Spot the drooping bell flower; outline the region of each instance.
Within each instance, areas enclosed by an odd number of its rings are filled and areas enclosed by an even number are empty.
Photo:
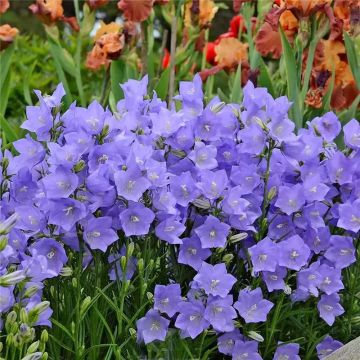
[[[17,28],[13,27],[12,28],[9,24],[5,24],[1,26],[0,27],[0,50],[2,50],[9,46],[14,40],[19,31],[18,30]]]
[[[29,6],[29,10],[38,17],[41,21],[47,25],[52,25],[59,21],[61,21],[69,24],[74,31],[79,31],[80,29],[79,25],[75,17],[68,17],[64,16],[64,10],[62,4],[62,0],[35,0],[37,1]]]

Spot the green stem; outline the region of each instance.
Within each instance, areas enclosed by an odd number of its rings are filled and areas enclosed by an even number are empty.
[[[206,58],[207,48],[209,36],[209,29],[207,29],[205,30],[204,39],[204,47],[202,55],[201,70],[204,70],[206,66]]]

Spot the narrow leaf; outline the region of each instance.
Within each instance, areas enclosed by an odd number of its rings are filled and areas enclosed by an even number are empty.
[[[350,66],[352,72],[356,82],[358,90],[359,88],[360,90],[360,60],[358,57],[359,54],[356,53],[354,43],[352,39],[350,37],[346,32],[343,33],[346,50],[347,56]]]

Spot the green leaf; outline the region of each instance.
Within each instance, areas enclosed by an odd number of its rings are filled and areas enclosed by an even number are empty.
[[[343,33],[346,50],[347,56],[350,66],[352,72],[354,76],[357,86],[358,89],[360,89],[360,59],[356,56],[358,55],[355,50],[355,46],[353,41],[350,37],[346,32]]]
[[[13,44],[8,47],[8,48],[1,52],[0,57],[1,70],[0,73],[0,90],[2,95],[2,91],[4,91],[4,83],[7,77],[10,67],[12,61],[12,57],[15,49],[14,44]]]
[[[328,88],[326,93],[323,98],[323,107],[322,112],[327,112],[330,110],[331,98],[333,91],[335,83],[335,65],[333,65],[332,72],[331,80]]]
[[[234,79],[233,85],[231,90],[230,101],[230,102],[235,103],[240,103],[242,94],[241,83],[241,63],[239,63]]]
[[[1,87],[0,106],[0,115],[4,116],[5,114],[6,109],[10,93],[11,87],[11,77],[12,73],[10,72],[8,72],[6,77],[4,81],[1,85],[3,85]]]
[[[258,79],[258,84],[262,86],[267,88],[270,94],[274,97],[275,97],[275,92],[271,77],[269,73],[268,68],[263,59],[261,57],[259,61],[259,65],[260,73]]]
[[[25,67],[25,70],[23,86],[23,92],[25,100],[28,105],[33,105],[31,97],[30,83],[31,77],[36,65],[37,65],[37,61],[35,60],[29,68]]]
[[[356,112],[360,103],[360,93],[354,100],[350,107],[346,110],[339,114],[339,118],[341,121],[343,125],[344,125],[356,116]]]
[[[290,110],[290,116],[293,120],[298,130],[302,127],[302,117],[299,104],[299,86],[297,81],[298,77],[298,69],[296,63],[294,52],[288,40],[281,27],[279,27],[280,32],[284,58],[286,71],[287,84],[287,88],[289,100],[293,102],[293,104]]]
[[[170,73],[170,69],[169,67],[163,71],[155,87],[155,90],[159,98],[160,98],[165,101],[168,90]]]
[[[90,33],[94,26],[95,20],[96,11],[91,11],[88,5],[86,4],[85,3],[83,9],[84,15],[83,19],[81,23],[80,35],[83,37],[88,37]]]
[[[126,63],[121,59],[115,61],[111,61],[110,70],[111,90],[114,98],[115,103],[116,103],[121,99],[124,97],[123,91],[120,86],[124,81],[125,80],[126,72]]]
[[[19,139],[20,137],[20,130],[19,128],[12,125],[5,119],[3,115],[0,115],[0,128],[2,133],[4,134],[7,141],[8,142],[13,142]]]

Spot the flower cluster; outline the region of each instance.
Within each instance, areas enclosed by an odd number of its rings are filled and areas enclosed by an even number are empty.
[[[62,113],[60,104],[65,91],[60,84],[52,96],[44,96],[36,90],[40,105],[26,107],[27,118],[22,127],[33,134],[13,143],[17,156],[6,150],[2,159],[1,198],[1,217],[17,216],[17,220],[7,236],[1,251],[0,279],[20,275],[19,281],[30,279],[29,285],[37,287],[27,301],[20,299],[22,292],[7,283],[5,300],[1,300],[2,312],[6,312],[18,301],[31,311],[41,301],[41,281],[61,274],[67,261],[66,249],[84,252],[84,267],[90,262],[94,251],[106,252],[114,268],[109,275],[112,280],[130,279],[136,270],[136,260],[132,258],[126,269],[115,267],[125,250],[118,251],[125,237],[136,243],[146,241],[149,234],[154,234],[174,255],[166,260],[166,267],[182,266],[192,278],[180,283],[175,272],[168,285],[156,285],[154,292],[154,306],[137,323],[138,340],[146,343],[165,339],[169,326],[179,329],[182,337],[194,338],[211,328],[217,336],[219,352],[230,355],[235,359],[261,359],[257,340],[263,338],[246,325],[266,322],[280,301],[296,302],[314,300],[321,318],[330,326],[343,311],[339,293],[343,289],[342,270],[356,261],[354,242],[360,231],[360,134],[360,124],[354,119],[343,127],[346,150],[339,150],[334,141],[341,133],[341,124],[332,111],[307,123],[309,127],[294,134],[294,125],[287,114],[291,104],[285,96],[274,100],[264,88],[255,88],[250,81],[245,85],[243,104],[226,104],[215,98],[204,107],[201,79],[196,75],[193,81],[180,83],[179,93],[170,109],[155,95],[147,97],[147,76],[140,81],[130,80],[122,86],[124,96],[113,113],[95,101],[85,108],[74,105]],[[274,358],[299,358],[300,346],[281,334]],[[339,345],[330,338],[318,346],[319,355]],[[48,324],[49,309],[39,315],[38,323]]]

